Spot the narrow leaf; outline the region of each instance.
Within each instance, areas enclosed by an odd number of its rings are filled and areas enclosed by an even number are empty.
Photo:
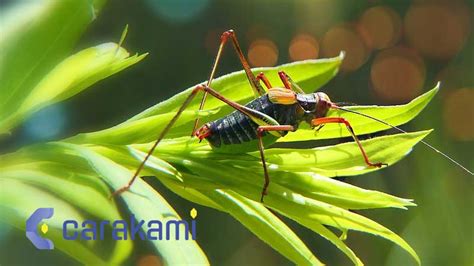
[[[87,26],[95,17],[105,2],[104,0],[84,1],[68,0],[60,1],[26,1],[14,4],[12,9],[0,8],[1,25],[0,31],[0,122],[17,109],[36,84],[57,64],[70,53],[75,43]]]
[[[385,106],[349,106],[345,108],[371,116],[396,126],[404,124],[416,117],[427,105],[439,90],[440,82],[433,89],[419,96],[408,103],[403,105]],[[346,128],[344,124],[327,124],[318,131],[309,128],[308,124],[304,124],[295,132],[291,132],[286,136],[278,140],[280,142],[303,141],[307,140],[324,139],[345,137],[350,136],[350,132]],[[342,117],[349,121],[351,125],[354,129],[355,133],[359,135],[372,133],[391,128],[381,123],[376,121],[359,115],[338,110],[330,110],[327,117]]]
[[[295,235],[293,231],[289,228],[267,209],[262,204],[249,200],[234,192],[227,190],[217,190],[208,194],[210,198],[222,205],[225,210],[261,239],[278,251],[297,265],[322,265],[322,263],[317,259],[300,239]]]
[[[136,216],[137,220],[142,220],[146,221],[153,220],[159,220],[165,223],[170,220],[182,220],[179,216],[169,204],[155,191],[145,182],[138,178],[130,190],[119,195],[126,203],[131,212]],[[151,241],[168,265],[185,264],[209,264],[205,255],[194,240],[185,240],[182,238],[179,240],[160,241],[162,240]],[[126,184],[131,175],[130,171],[108,159],[84,147],[70,144],[60,144],[69,148],[77,153],[89,162],[89,163],[112,189],[116,190]]]

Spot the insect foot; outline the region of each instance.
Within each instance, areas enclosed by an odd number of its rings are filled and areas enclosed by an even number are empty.
[[[109,197],[109,199],[111,199],[121,194],[126,191],[130,188],[130,184],[128,184],[124,186],[113,192]]]
[[[369,161],[368,165],[373,167],[380,168],[384,166],[388,166],[388,164],[386,163],[380,163],[382,162],[376,163],[370,163]]]

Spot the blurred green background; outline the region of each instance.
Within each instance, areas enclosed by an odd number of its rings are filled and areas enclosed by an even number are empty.
[[[234,29],[252,66],[272,66],[301,59],[333,57],[342,50],[346,51],[346,59],[338,76],[325,86],[324,91],[336,102],[342,101],[363,104],[403,104],[442,81],[441,91],[423,113],[403,128],[409,131],[435,128],[426,140],[471,169],[474,165],[472,153],[474,136],[474,74],[473,1],[333,1],[329,0],[307,1],[230,1],[194,0],[183,1],[137,0],[133,1],[109,1],[79,41],[75,51],[100,43],[118,39],[125,24],[129,24],[129,33],[124,45],[130,52],[151,53],[144,61],[117,75],[103,81],[76,97],[36,113],[6,139],[0,140],[2,153],[36,142],[64,138],[80,132],[94,131],[112,126],[192,85],[207,79],[219,42],[219,36],[224,30]],[[360,212],[398,233],[414,247],[425,265],[474,265],[473,178],[426,147],[420,145],[400,163],[375,173],[343,179],[347,182],[364,188],[380,190],[397,196],[414,199],[418,206],[407,211],[392,209],[364,211]],[[199,207],[198,242],[214,265],[287,265],[288,261],[262,242],[229,216],[211,209]],[[400,249],[384,239],[350,231],[347,242],[367,265],[410,265],[413,261]],[[286,221],[315,253],[329,265],[346,265],[350,263],[341,252],[319,236],[291,221]],[[155,181],[150,180],[180,214],[185,214],[195,205],[176,196]],[[228,46],[218,70],[219,75],[241,69],[234,52]],[[3,252],[7,249],[21,256],[21,245],[29,245],[25,240],[12,248],[10,242],[18,239],[18,235],[2,234],[0,245]],[[154,261],[144,248],[135,252],[130,264],[151,265]],[[69,263],[69,259],[52,257],[43,262]],[[0,9],[8,8],[16,2],[1,0]],[[44,259],[44,254],[37,253],[31,258]]]

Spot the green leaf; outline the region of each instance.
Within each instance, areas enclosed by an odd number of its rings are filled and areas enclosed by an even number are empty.
[[[357,175],[380,169],[366,166],[359,148],[355,142],[336,145],[309,149],[272,148],[265,151],[270,173],[291,172],[314,172],[326,176]],[[154,156],[175,165],[181,165],[196,171],[200,170],[209,160],[215,165],[222,165],[222,169],[229,167],[239,169],[238,171],[249,171],[253,173],[257,172],[261,173],[262,169],[258,152],[254,152],[247,154],[228,154],[216,153],[207,145],[194,138],[183,138],[164,141],[159,146]],[[361,142],[371,161],[387,163],[391,165],[400,160],[410,152],[413,146],[432,131],[427,131],[389,135],[365,140]],[[215,169],[203,167],[203,176],[211,176],[215,179],[222,174]],[[132,146],[146,153],[149,149],[151,144],[145,145],[134,145]],[[254,184],[254,177],[243,175],[242,180]],[[302,180],[302,187],[308,184]],[[289,182],[282,178],[283,182]]]
[[[313,92],[325,84],[336,75],[340,65],[344,57],[342,53],[337,57],[326,59],[306,60],[282,65],[275,67],[255,68],[251,71],[257,74],[261,72],[265,73],[272,85],[279,87],[283,86],[278,77],[278,71],[284,71],[307,92]],[[212,82],[211,87],[225,96],[230,99],[242,103],[246,103],[252,100],[254,95],[243,70],[224,75],[216,79]],[[129,119],[128,122],[159,114],[161,114],[175,110],[179,108],[186,98],[196,86],[195,85],[160,103]],[[204,108],[209,109],[222,107],[226,105],[213,97],[209,97]],[[188,107],[189,110],[197,110],[202,97],[197,97]]]
[[[317,222],[344,230],[352,229],[382,236],[396,243],[409,252],[414,258],[418,259],[411,247],[394,233],[374,222],[369,223],[358,216],[352,216],[345,208],[362,208],[393,207],[402,208],[415,205],[410,201],[391,196],[383,193],[358,189],[352,186],[339,184],[321,178],[310,180],[304,174],[293,180],[287,178],[299,176],[288,174],[280,177],[279,173],[308,172],[318,171],[319,164],[330,169],[325,172],[359,174],[364,172],[378,170],[366,168],[358,147],[355,143],[347,143],[333,146],[310,149],[268,149],[266,152],[272,179],[269,189],[269,193],[265,198],[265,203],[272,208],[283,211],[294,206],[289,206],[288,203],[308,205],[304,202],[314,202],[315,206],[299,209],[299,216],[296,212],[288,213],[289,217],[311,228],[331,241],[349,256],[357,264],[361,263],[353,253],[332,235],[319,226]],[[166,141],[157,156],[175,165],[179,165],[200,176],[209,177],[220,183],[222,188],[232,190],[253,200],[258,201],[261,190],[261,182],[254,181],[263,178],[258,156],[254,154],[255,158],[252,162],[246,156],[206,153],[205,149],[193,147],[193,141],[187,141],[188,145],[176,145],[176,141]],[[417,142],[431,131],[414,132],[385,136],[368,140],[361,142],[370,158],[387,162],[391,164],[405,156]],[[331,222],[332,217],[337,213],[341,215],[336,222]],[[320,213],[320,216],[304,217],[312,213]],[[211,158],[213,167],[209,168],[207,162]],[[316,159],[320,157],[325,159],[321,161]],[[309,219],[316,219],[314,224]],[[224,209],[231,208],[227,204]],[[314,183],[321,180],[326,182]],[[357,156],[361,160],[354,160]],[[334,208],[338,210],[335,214]]]
[[[69,140],[76,143],[97,143],[120,144],[145,143],[153,140],[159,130],[164,127],[175,113],[175,110],[181,106],[185,99],[195,87],[195,85],[165,101],[154,106],[126,121],[114,127],[100,131],[91,133],[81,134]],[[307,60],[270,68],[257,68],[252,70],[256,73],[265,72],[273,84],[282,84],[278,79],[278,71],[283,70],[287,73],[307,91],[313,91],[319,88],[330,80],[336,73],[343,57],[341,53],[341,56],[329,59]],[[188,107],[176,124],[171,130],[168,137],[172,138],[190,135],[192,128],[192,124],[195,118],[199,115],[203,117],[202,122],[208,121],[219,118],[232,111],[232,109],[213,97],[208,97],[206,104],[207,112],[197,113],[201,97],[197,97]],[[245,75],[244,71],[238,71],[218,78],[212,83],[212,87],[230,99],[243,103],[249,102],[254,97]]]
[[[280,165],[279,170],[294,172],[303,172],[307,171],[317,173],[328,177],[357,175],[378,170],[376,167],[370,167],[366,165],[360,149],[354,142],[325,147],[321,147],[310,149],[282,149],[276,148],[266,151],[266,155],[268,162]],[[403,133],[379,137],[361,141],[361,144],[366,152],[370,161],[386,163],[390,165],[398,161],[409,153],[413,146],[429,134],[433,130],[428,130],[410,133]],[[253,155],[258,157],[258,153],[254,152]]]
[[[291,217],[297,222],[313,231],[328,240],[333,244],[340,250],[356,265],[363,265],[363,263],[356,255],[344,242],[341,238],[336,236],[334,233],[317,221],[313,219],[307,219],[295,216]]]
[[[123,145],[135,143],[146,143],[154,140],[162,129],[166,126],[175,114],[173,113],[166,113],[147,117],[142,119],[120,124],[110,128],[95,132],[79,134],[67,140],[74,143],[105,144]],[[187,124],[191,121],[199,117],[198,112],[194,111],[184,111],[181,116],[174,125],[178,127]],[[201,112],[201,117],[202,117],[211,112]],[[187,132],[189,133],[191,129]]]
[[[234,192],[227,190],[216,190],[208,194],[209,197],[220,204],[224,210],[230,214],[239,221],[261,239],[265,242],[297,265],[323,265],[311,252],[301,240],[296,236],[292,230],[261,204],[250,200]]]
[[[363,263],[344,242],[325,226],[332,226],[345,234],[351,229],[380,236],[396,243],[408,252],[419,262],[419,258],[411,247],[395,233],[373,221],[348,210],[391,207],[404,209],[415,205],[411,200],[399,198],[385,193],[359,188],[330,178],[342,175],[357,175],[380,169],[367,167],[358,146],[354,142],[310,149],[270,148],[265,150],[271,181],[264,205],[259,202],[262,189],[263,173],[258,152],[227,154],[212,149],[206,141],[202,142],[188,136],[195,118],[200,117],[203,122],[215,119],[229,113],[232,109],[210,96],[204,111],[197,112],[201,97],[196,97],[143,168],[142,175],[154,175],[166,186],[179,195],[196,203],[229,213],[260,238],[296,264],[321,264],[300,239],[267,208],[275,210],[326,238],[345,254],[356,266]],[[10,166],[0,165],[0,169],[11,174],[9,179],[19,180],[70,201],[73,207],[93,216],[107,217],[119,214],[115,202],[105,202],[111,192],[125,185],[147,153],[156,137],[174,115],[193,87],[151,108],[112,128],[79,135],[61,142],[24,149],[12,155],[2,156],[3,162]],[[72,96],[93,83],[141,59],[137,56],[128,58],[128,53],[116,45],[90,48],[76,54],[55,67],[34,89],[16,111],[16,120],[43,106]],[[312,92],[326,83],[335,75],[342,60],[342,55],[333,59],[304,61],[271,68],[253,69],[255,73],[264,71],[273,85],[279,86],[277,71],[283,70],[307,92]],[[130,189],[119,196],[128,208],[139,220],[159,219],[163,221],[181,218],[164,199],[142,180],[138,178]],[[383,162],[391,165],[403,158],[430,130],[379,137],[362,141],[363,146],[372,162]],[[374,106],[360,106],[347,108],[380,118],[395,125],[405,123],[415,117],[435,95],[438,87],[405,105],[384,107]],[[209,263],[195,241],[178,241],[153,241],[153,245],[167,264]],[[211,86],[230,99],[246,104],[254,97],[244,73],[240,71],[217,78]],[[303,127],[281,141],[296,141],[347,136],[348,132],[338,125],[326,125],[316,136],[314,131]],[[388,128],[381,123],[350,113],[331,111],[328,116],[344,116],[354,125],[357,135],[378,131]],[[115,247],[112,262],[119,262],[127,257],[126,246]],[[102,213],[95,207],[89,206],[92,201],[101,203],[111,211]],[[78,202],[80,194],[91,195],[85,202]],[[120,248],[126,254],[120,257]],[[103,48],[105,53],[96,53]]]
[[[138,178],[130,190],[119,195],[126,203],[131,212],[136,216],[137,220],[143,220],[148,221],[157,219],[165,223],[170,220],[182,220],[174,210],[164,199],[145,182]],[[84,147],[70,144],[59,144],[74,151],[89,162],[89,163],[106,183],[115,190],[117,190],[128,182],[131,174],[127,169],[100,155]],[[156,249],[163,257],[165,263],[169,265],[186,264],[209,264],[205,255],[194,240],[175,240],[162,241],[158,240],[152,242]]]
[[[0,121],[5,120],[7,116],[17,109],[25,98],[42,78],[69,54],[73,46],[87,26],[95,17],[105,1],[101,0],[64,0],[62,1],[40,1],[36,2],[26,1],[21,1],[15,4],[12,10],[4,8],[0,9],[1,24],[0,33]],[[1,129],[5,131],[2,125]]]
[[[371,116],[396,126],[407,123],[419,114],[426,106],[436,94],[439,90],[440,82],[433,89],[419,96],[408,103],[403,105],[387,106],[349,106],[345,108]],[[307,124],[303,124],[296,132],[290,132],[284,137],[279,139],[278,142],[285,142],[335,138],[351,136],[349,132],[343,124],[327,124],[319,131],[312,129],[311,130]],[[342,117],[349,121],[355,132],[359,135],[372,133],[391,128],[377,121],[356,114],[345,112],[341,110],[329,110],[327,117]]]
[[[191,88],[145,111],[131,119],[114,127],[100,131],[79,135],[69,140],[78,143],[97,143],[120,144],[142,143],[153,141],[160,130],[164,128],[174,114],[170,110],[179,106],[192,88]],[[406,105],[386,106],[353,106],[345,108],[376,117],[396,126],[408,122],[419,114],[439,90],[439,83],[435,88],[416,98]],[[339,57],[329,60],[316,60],[304,61],[272,68],[269,76],[275,76],[278,70],[282,69],[290,73],[294,71],[303,71],[303,74],[295,75],[294,81],[310,84],[317,88],[326,82],[326,77],[339,66]],[[277,142],[286,142],[333,138],[346,137],[350,135],[344,125],[334,124],[327,124],[318,132],[310,128],[306,123],[302,123],[296,132],[290,132],[287,136],[280,138]],[[390,128],[385,125],[373,120],[354,114],[341,111],[331,110],[327,116],[345,117],[351,124],[357,134],[367,134]],[[198,101],[191,106],[187,108],[167,137],[174,138],[190,134],[193,121],[198,115],[194,110],[198,110]],[[213,105],[206,103],[206,108],[215,108],[199,114],[203,123],[223,116],[233,111],[222,103],[217,102]],[[239,83],[243,87],[247,86],[244,73],[241,71],[215,79],[215,86],[225,92],[230,92],[235,90],[234,86],[230,86],[236,77],[243,78],[245,82]],[[246,100],[250,100],[253,92],[248,88],[248,92],[241,91],[239,95],[246,95]],[[209,97],[209,102],[218,100]],[[168,113],[163,113],[165,109]]]
[[[344,232],[348,230],[354,230],[368,233],[383,237],[393,242],[405,250],[414,258],[418,265],[421,264],[418,256],[411,246],[395,233],[381,225],[369,219],[362,216],[338,207],[322,202],[310,199],[300,199],[299,202],[288,202],[287,197],[282,197],[274,201],[269,199],[267,204],[278,210],[278,211],[310,228],[319,233],[322,228],[314,228],[317,223],[312,222],[314,221],[337,228]]]
[[[64,177],[60,178],[37,171],[29,170],[19,170],[2,171],[2,178],[9,178],[19,180],[26,183],[34,185],[46,191],[48,191],[69,202],[79,209],[104,220],[116,220],[120,218],[116,205],[106,197],[90,186],[79,184],[77,181],[82,177],[78,176],[71,176],[70,172],[64,172]],[[87,198],[83,196],[87,194]]]
[[[45,220],[49,228],[47,235],[58,249],[79,261],[85,264],[105,265],[106,263],[91,250],[87,247],[86,243],[82,243],[78,241],[73,241],[65,240],[62,235],[62,221],[72,219],[79,221],[85,220],[85,217],[75,208],[67,202],[57,198],[49,193],[35,187],[14,179],[4,178],[0,178],[0,187],[4,188],[0,194],[0,221],[9,224],[14,227],[21,230],[25,231],[25,222],[32,213],[39,207],[37,203],[41,202],[41,206],[45,206],[54,208],[55,212],[52,218]]]
[[[124,49],[113,43],[108,43],[83,50],[65,59],[59,64],[39,82],[22,103],[18,110],[13,113],[2,126],[5,129],[9,129],[14,126],[28,115],[33,112],[43,107],[69,98],[87,88],[93,84],[142,60],[147,54],[130,56],[129,58],[129,53]]]
[[[284,171],[275,171],[272,175],[277,183],[289,188],[296,192],[301,194],[306,197],[326,202],[345,209],[357,210],[358,209],[385,208],[390,207],[404,209],[408,206],[417,206],[409,199],[405,199],[397,197],[378,191],[363,189],[335,179],[312,173],[296,173]]]
[[[78,211],[87,213],[88,215],[101,220],[106,220],[110,221],[122,219],[114,202],[110,201],[107,195],[102,194],[97,188],[95,182],[98,179],[92,180],[82,174],[79,174],[77,169],[69,169],[62,164],[36,161],[37,162],[17,165],[9,165],[1,170],[0,179],[12,179],[24,182],[22,183],[33,185],[43,191],[68,202],[73,207]],[[132,250],[132,242],[128,240],[126,241],[116,241],[111,255],[107,260],[109,264],[120,264],[129,256]],[[64,240],[62,234],[58,236],[62,240],[54,243],[58,248],[62,249],[73,246],[74,242],[81,243],[78,241],[70,241]],[[64,152],[56,146],[48,145],[42,150],[53,150],[56,154]],[[69,160],[67,165],[77,165],[74,160]],[[5,186],[6,189],[13,190],[17,190],[17,187]],[[49,172],[57,175],[52,175],[41,170],[46,168]],[[81,258],[81,262],[88,263],[90,260]],[[55,209],[55,213],[62,212],[62,209]],[[61,233],[62,226],[56,227]],[[44,205],[50,207],[46,201]],[[0,200],[0,204],[6,203]],[[85,252],[97,252],[97,250]],[[78,258],[75,254],[73,257]],[[101,244],[96,246],[105,245]],[[47,167],[44,167],[46,163]]]

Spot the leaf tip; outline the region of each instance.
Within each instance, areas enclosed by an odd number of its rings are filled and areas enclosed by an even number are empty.
[[[414,201],[414,199],[406,199],[407,203],[406,202],[405,206],[414,207],[418,206]]]
[[[118,44],[119,47],[121,47],[127,35],[128,31],[128,29],[129,25],[127,24],[126,24],[123,31],[122,32],[120,40]]]
[[[345,58],[346,54],[347,53],[343,50],[341,50],[338,56],[338,57],[341,61]]]
[[[435,130],[433,129],[426,129],[428,130],[424,130],[415,132],[415,133],[420,134],[418,136],[421,141],[423,139],[432,132]]]

